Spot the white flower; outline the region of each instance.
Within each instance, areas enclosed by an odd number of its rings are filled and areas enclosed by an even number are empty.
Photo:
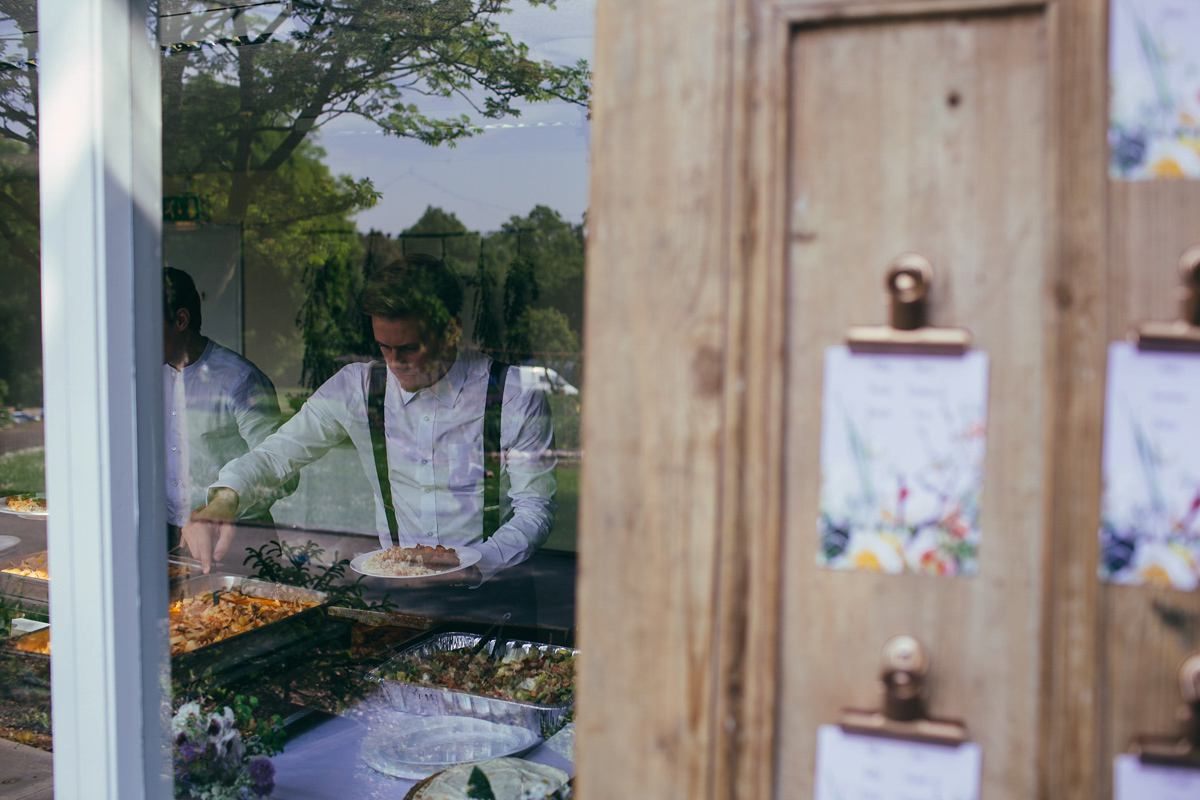
[[[837,568],[897,574],[905,572],[905,563],[903,547],[898,538],[892,533],[881,531],[872,532],[855,532],[851,534],[846,550],[834,564]]]
[[[214,748],[214,759],[217,764],[227,768],[240,765],[244,754],[244,746],[240,735],[235,727],[233,712],[229,707],[225,707],[222,716],[215,713],[210,715],[208,730],[209,740]]]
[[[1169,178],[1200,178],[1200,152],[1177,138],[1156,137],[1151,140],[1144,162],[1146,177]]]
[[[202,717],[199,702],[194,701],[183,704],[172,719],[172,735],[177,736],[182,733],[191,737],[198,733],[201,726]]]
[[[1131,569],[1136,583],[1160,585],[1182,590],[1193,590],[1200,586],[1195,564],[1190,554],[1182,547],[1160,543],[1149,542],[1141,544],[1138,548]]]

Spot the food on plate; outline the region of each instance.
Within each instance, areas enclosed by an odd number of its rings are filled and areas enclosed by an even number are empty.
[[[547,652],[534,648],[527,651],[516,646],[496,662],[485,652],[474,655],[466,648],[440,651],[418,657],[400,658],[381,667],[382,678],[406,683],[444,688],[505,700],[540,705],[554,705],[567,702],[572,697],[574,686],[574,653],[566,649]]]
[[[474,763],[458,765],[434,774],[415,785],[406,796],[404,800],[462,800],[488,796],[481,791],[480,780],[474,774],[477,769],[483,776],[494,800],[566,800],[572,796],[568,773],[556,768],[515,758],[505,757]]]
[[[45,498],[33,493],[25,493],[21,494],[13,495],[7,497],[7,507],[12,510],[17,512],[26,513],[32,512],[37,513],[42,513],[47,511],[47,504]]]
[[[372,555],[363,561],[363,568],[372,574],[398,576],[412,576],[431,575],[460,565],[460,560],[454,549],[438,545],[434,547],[429,546],[403,547],[393,546]]]
[[[168,565],[168,576],[169,580],[178,580],[186,578],[190,575],[191,568],[186,564],[172,564],[174,563]]]
[[[283,600],[253,597],[236,592],[223,592],[217,591],[193,596],[171,603],[169,611],[170,645],[173,657],[277,621],[316,605],[308,600]]]
[[[1,572],[48,581],[48,565],[46,553],[40,553],[33,556],[29,556],[18,563],[4,568]]]

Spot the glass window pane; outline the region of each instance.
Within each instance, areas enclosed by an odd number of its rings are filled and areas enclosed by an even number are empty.
[[[16,744],[5,744],[5,763],[14,766],[14,774],[42,773],[41,779],[25,778],[20,789],[26,793],[51,786],[51,752],[48,614],[48,567],[46,556],[45,490],[42,403],[38,165],[36,8],[33,2],[0,4],[0,285],[5,289],[0,295],[0,498],[0,572],[0,736]]]
[[[244,741],[273,756],[278,797],[302,789],[328,796],[398,796],[446,752],[421,752],[433,741],[473,739],[506,753],[529,749],[568,721],[573,633],[580,406],[586,383],[581,354],[593,0],[427,0],[405,3],[350,0],[220,7],[213,3],[162,0],[158,18],[162,56],[167,502],[175,582],[172,627],[174,711],[201,721],[228,706]],[[524,662],[502,699],[451,702],[450,686],[438,686],[419,703],[404,670],[388,661],[406,647],[465,651],[502,619],[503,627],[474,668],[496,673],[487,652]],[[207,774],[197,753],[177,749],[184,779]],[[541,759],[569,769],[571,757],[543,747]],[[449,731],[431,732],[428,716],[452,716]]]

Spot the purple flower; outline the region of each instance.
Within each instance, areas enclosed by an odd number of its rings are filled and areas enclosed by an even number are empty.
[[[274,789],[274,782],[275,768],[270,759],[264,756],[257,756],[250,761],[247,768],[249,775],[254,785],[254,791],[261,797],[268,796]]]
[[[180,763],[187,764],[196,759],[202,753],[202,748],[198,748],[194,743],[185,739],[177,744],[177,758]]]

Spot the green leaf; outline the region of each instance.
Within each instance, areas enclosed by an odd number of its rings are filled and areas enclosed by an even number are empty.
[[[496,800],[488,778],[479,767],[474,767],[468,780],[467,793],[467,798],[474,800]]]

